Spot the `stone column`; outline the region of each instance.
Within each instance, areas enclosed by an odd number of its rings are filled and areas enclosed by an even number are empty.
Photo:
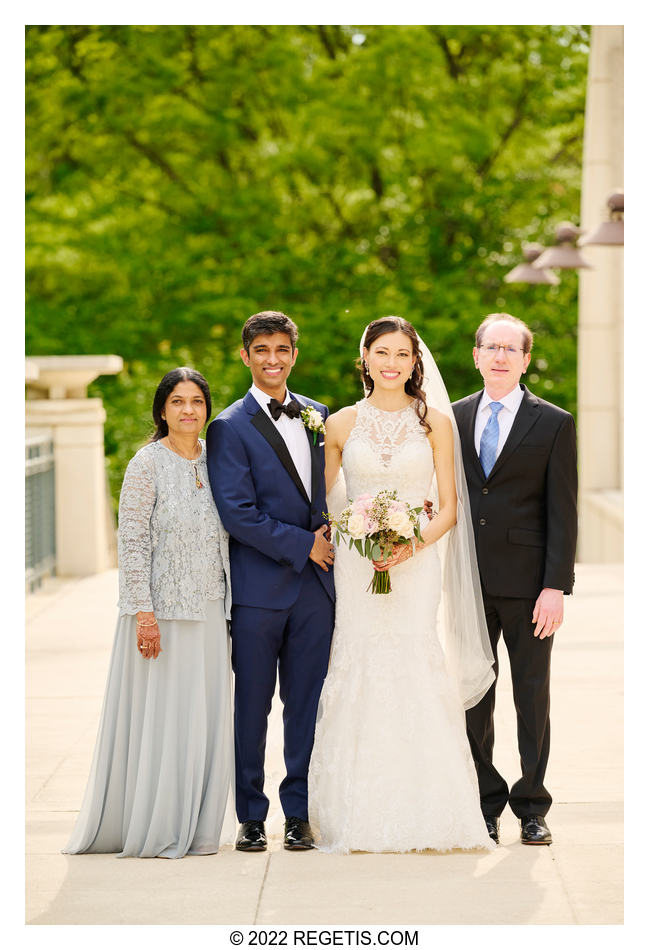
[[[99,375],[118,372],[122,367],[121,357],[78,357],[31,357],[26,406],[26,424],[28,431],[45,428],[52,430],[55,461],[56,567],[58,575],[87,575],[100,572],[114,565],[114,545],[110,536],[110,524],[104,454],[104,424],[106,415],[101,398],[85,398],[86,386]]]
[[[578,373],[579,471],[580,484],[578,560],[585,562],[614,562],[623,560],[623,248],[587,245],[582,251],[594,269],[579,271]],[[581,227],[586,233],[607,217],[606,201],[611,193],[623,190],[623,26],[592,26],[586,105],[581,213]]]

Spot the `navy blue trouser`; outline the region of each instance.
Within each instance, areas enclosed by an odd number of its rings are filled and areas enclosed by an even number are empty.
[[[236,810],[240,821],[266,819],[269,803],[264,791],[264,765],[268,717],[279,671],[280,697],[283,704],[285,777],[280,785],[279,794],[284,814],[308,820],[308,768],[312,749],[318,703],[324,679],[327,672],[334,619],[334,605],[316,575],[312,562],[308,561],[303,573],[300,593],[292,607],[281,610],[234,605],[232,609],[232,655],[235,678],[234,719],[236,771]]]

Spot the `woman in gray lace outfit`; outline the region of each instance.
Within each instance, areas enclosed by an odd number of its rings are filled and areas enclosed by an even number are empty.
[[[195,370],[180,367],[165,375],[156,392],[152,409],[156,430],[151,441],[129,461],[120,496],[118,542],[119,570],[119,613],[97,741],[88,784],[77,823],[64,852],[117,852],[118,856],[167,857],[215,853],[223,840],[230,840],[235,821],[232,810],[233,754],[230,651],[226,622],[230,602],[228,536],[221,524],[208,482],[205,443],[198,437],[212,411],[208,382]]]

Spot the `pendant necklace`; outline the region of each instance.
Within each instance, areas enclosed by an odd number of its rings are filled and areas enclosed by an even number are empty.
[[[194,471],[196,487],[200,489],[204,487],[198,473],[197,460],[189,459],[180,452],[175,445],[169,433],[168,432],[167,437],[174,452],[192,463]],[[199,451],[199,456],[200,458],[201,449],[200,444],[197,440],[196,447]]]

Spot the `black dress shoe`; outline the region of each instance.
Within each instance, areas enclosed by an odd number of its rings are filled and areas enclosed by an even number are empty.
[[[264,822],[259,820],[248,820],[241,823],[237,837],[236,844],[236,850],[243,851],[265,851],[267,847],[267,841],[265,831]]]
[[[295,817],[288,817],[285,822],[284,848],[287,850],[306,850],[314,848],[313,834],[308,821]]]
[[[521,818],[521,843],[528,845],[550,845],[552,842],[552,835],[543,817],[538,815],[528,815]]]
[[[484,818],[489,837],[497,844],[499,844],[499,822],[500,820],[498,816],[485,815]]]

